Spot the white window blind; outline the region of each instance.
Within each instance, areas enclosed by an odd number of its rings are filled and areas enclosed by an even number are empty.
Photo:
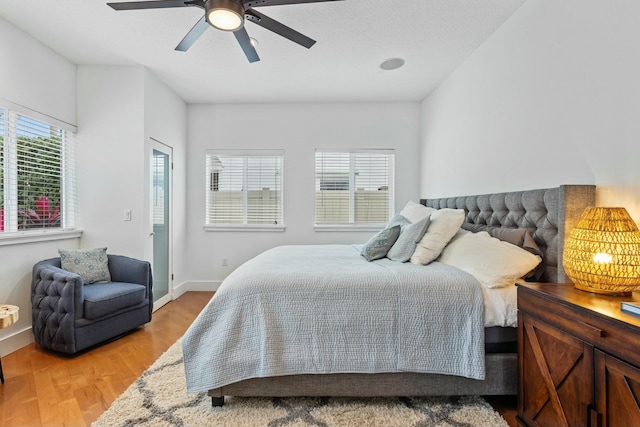
[[[394,150],[354,150],[348,151],[326,150],[316,150],[315,157],[316,182],[315,189],[315,223],[319,226],[327,225],[378,226],[387,223],[393,212],[394,199]]]
[[[282,182],[283,150],[242,150],[238,151],[218,150],[211,150],[206,152],[206,177],[207,181],[206,214],[206,226],[218,227],[233,226],[259,228],[281,228],[283,223]]]
[[[75,149],[74,134],[68,131],[28,117],[9,109],[0,108],[0,232],[4,233],[51,229],[69,230],[75,228]]]

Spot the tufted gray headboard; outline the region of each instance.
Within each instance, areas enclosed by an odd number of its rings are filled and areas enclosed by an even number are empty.
[[[512,192],[419,200],[423,204],[437,209],[444,208],[466,209],[465,223],[495,226],[505,228],[527,229],[531,234],[543,253],[547,268],[540,281],[562,283],[568,281],[562,266],[562,257],[565,238],[575,225],[586,207],[595,205],[595,185],[562,185],[561,187]]]

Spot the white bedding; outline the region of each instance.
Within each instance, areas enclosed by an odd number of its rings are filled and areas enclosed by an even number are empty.
[[[484,326],[487,327],[499,326],[504,327],[517,327],[517,286],[514,284],[500,288],[489,288],[481,286],[482,291],[485,304],[485,309]]]

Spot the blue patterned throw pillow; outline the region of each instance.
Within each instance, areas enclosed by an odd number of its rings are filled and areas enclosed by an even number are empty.
[[[77,274],[81,276],[85,284],[89,284],[102,281],[112,281],[108,267],[108,258],[106,253],[107,247],[104,248],[67,250],[58,249],[61,259],[61,269]]]
[[[361,249],[361,254],[367,261],[371,261],[385,257],[389,250],[397,240],[401,230],[401,225],[395,225],[379,232],[370,239]]]

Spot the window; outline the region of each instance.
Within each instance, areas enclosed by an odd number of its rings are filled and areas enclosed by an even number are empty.
[[[234,150],[211,150],[206,153],[206,177],[207,181],[206,214],[205,228],[263,228],[268,229],[283,228],[282,195],[282,182],[283,150]]]
[[[74,149],[73,133],[21,114],[13,110],[0,108],[0,235],[13,232],[40,231],[51,229],[66,230],[75,228],[75,190]]]
[[[369,150],[333,151],[316,150],[315,157],[316,182],[315,187],[315,222],[317,226],[371,226],[378,227],[382,224],[386,224],[393,213],[393,205],[394,150]]]

